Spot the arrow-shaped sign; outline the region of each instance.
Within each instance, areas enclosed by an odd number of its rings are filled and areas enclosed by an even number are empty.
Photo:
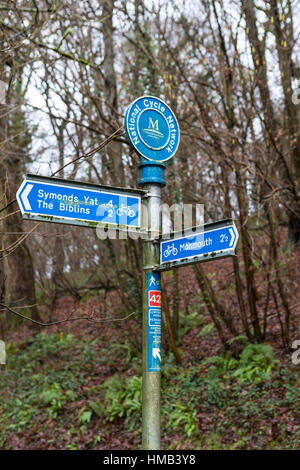
[[[145,191],[138,189],[112,187],[92,184],[39,176],[28,175],[21,185],[17,193],[17,201],[24,218],[44,221],[87,226],[92,227],[99,223],[116,228],[122,226],[136,230],[141,228],[141,200]]]
[[[234,228],[229,228],[230,236],[231,234],[231,239],[229,245],[229,247],[232,247],[235,240],[235,233],[233,229]]]
[[[154,359],[157,358],[158,358],[161,363],[161,359],[160,350],[159,348],[153,348],[152,350],[152,354]]]
[[[175,233],[173,238],[160,242],[160,255],[161,265],[160,269],[166,269],[189,263],[208,260],[218,257],[233,255],[238,239],[238,233],[235,225],[232,220],[228,220],[212,224],[208,224],[203,227],[196,228],[194,232],[184,236],[177,237]]]
[[[33,187],[33,184],[27,184],[23,192],[22,191],[21,199],[23,203],[25,210],[27,210],[31,211],[32,209],[32,208],[28,200],[28,196]]]

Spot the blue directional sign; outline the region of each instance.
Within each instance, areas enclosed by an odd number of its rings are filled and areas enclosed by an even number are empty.
[[[156,162],[163,162],[173,157],[178,147],[180,139],[180,133],[178,123],[174,114],[167,104],[155,97],[149,96],[143,96],[134,101],[129,107],[125,114],[125,123],[124,125],[127,138],[138,154],[148,160]]]
[[[51,178],[29,175],[22,183],[17,193],[17,200],[21,211],[24,218],[45,221],[93,227],[99,223],[117,228],[121,226],[138,230],[141,226],[141,201],[144,191],[137,189],[127,189],[110,187],[64,180],[57,178]]]
[[[229,255],[233,255],[238,239],[238,233],[235,224],[231,221],[226,223],[222,222],[213,224],[206,225],[194,233],[181,237],[161,241],[160,246],[160,260],[162,267],[168,268],[168,265],[176,266],[193,262],[208,260],[218,257],[223,257]]]
[[[147,275],[147,301],[148,323],[148,371],[161,371],[161,276],[159,272],[149,272]]]

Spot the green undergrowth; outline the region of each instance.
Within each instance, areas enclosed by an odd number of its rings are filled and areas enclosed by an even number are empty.
[[[7,366],[2,366],[0,380],[0,448],[10,449],[17,438],[27,438],[33,448],[39,448],[41,440],[52,448],[80,449],[85,448],[108,448],[112,435],[117,433],[135,436],[132,442],[141,443],[141,405],[142,387],[140,354],[125,336],[122,345],[83,337],[79,339],[70,334],[54,334],[39,334],[31,341],[16,345],[7,345]],[[300,367],[287,364],[283,365],[276,360],[271,346],[246,344],[237,360],[229,354],[198,360],[184,366],[176,365],[172,353],[164,356],[162,374],[162,425],[163,447],[167,449],[300,449],[299,411],[300,407]]]

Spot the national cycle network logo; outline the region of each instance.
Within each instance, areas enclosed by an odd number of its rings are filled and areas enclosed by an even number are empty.
[[[158,119],[155,121],[154,122],[150,116],[149,118],[149,123],[148,128],[145,128],[144,131],[146,133],[153,138],[158,140],[160,139],[164,139],[164,135],[163,133],[159,131],[159,128]]]
[[[180,139],[180,134],[178,122],[173,112],[166,103],[156,97],[148,96],[143,96],[134,101],[127,110],[125,116],[125,131],[128,138],[138,154],[146,159],[156,162],[163,162],[173,157],[177,150]]]

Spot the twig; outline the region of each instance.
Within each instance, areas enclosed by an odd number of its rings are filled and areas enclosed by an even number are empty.
[[[108,318],[104,318],[97,320],[92,319],[91,317],[87,316],[81,317],[83,316],[77,317],[71,318],[71,317],[74,312],[75,311],[71,312],[70,316],[64,320],[60,320],[53,322],[46,323],[38,321],[26,316],[6,305],[0,302],[0,306],[12,313],[22,318],[38,325],[46,327],[64,323],[71,321],[85,320],[91,323],[113,322],[114,321],[123,321],[136,314],[136,312],[132,312],[128,315],[126,317],[120,318],[113,318],[115,319]]]
[[[88,159],[93,157],[95,153],[96,153],[103,148],[112,140],[116,137],[117,134],[123,135],[124,133],[124,129],[125,128],[121,127],[118,129],[100,144],[95,148],[91,150],[87,153],[85,154],[75,158],[61,167],[56,171],[50,175],[52,177],[68,166],[74,163],[83,158]],[[0,209],[0,213],[6,209],[15,202],[16,202],[16,198],[11,201],[4,207]],[[5,249],[1,251],[6,251],[6,249]]]

